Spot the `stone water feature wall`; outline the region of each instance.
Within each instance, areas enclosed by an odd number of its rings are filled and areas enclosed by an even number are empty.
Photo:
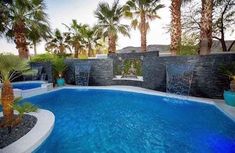
[[[36,67],[42,67],[42,73],[46,75],[45,78],[45,80],[49,82],[49,83],[53,83],[54,81],[53,74],[53,70],[51,62],[30,62],[30,64],[29,64],[31,68]],[[29,78],[29,80],[24,80],[24,78],[22,74],[21,76],[13,80],[13,82],[24,81],[28,81],[32,79],[32,78],[33,77]]]
[[[149,51],[151,52],[141,53],[127,53],[111,54],[110,53],[109,58],[113,59],[113,74],[117,73],[115,72],[118,66],[122,65],[125,60],[132,59],[137,59],[141,61],[141,67],[142,71],[143,81],[137,81],[129,79],[123,80],[113,80],[112,84],[115,85],[128,85],[132,86],[143,87],[145,82],[148,80],[145,80],[145,76],[147,76],[151,75],[151,72],[146,71],[146,68],[145,70],[144,65],[146,57],[155,57],[155,58],[159,57],[159,51]],[[150,87],[145,87],[148,88]]]
[[[53,70],[51,62],[31,62],[30,65],[31,67],[35,67],[42,66],[43,68],[43,73],[47,74],[46,75],[46,80],[50,83],[54,82],[53,75]]]
[[[96,86],[103,86],[112,85],[113,73],[113,60],[108,58],[109,59],[91,59],[87,60],[71,59],[66,59],[66,61],[65,61],[68,66],[68,68],[66,72],[65,73],[65,77],[66,83],[71,84],[75,84],[75,65],[80,64],[87,64],[91,65],[91,69],[90,76],[89,85]]]
[[[85,60],[71,59],[67,59],[66,62],[69,67],[65,75],[66,82],[69,84],[74,84],[74,65],[78,63],[86,63],[91,65],[90,81],[89,85],[94,86],[119,85],[126,85],[137,86],[141,87],[165,92],[167,87],[166,82],[166,67],[169,65],[194,65],[193,76],[191,85],[189,95],[202,97],[213,98],[222,98],[223,90],[229,88],[229,80],[224,75],[219,72],[218,68],[223,64],[230,63],[235,61],[235,54],[215,54],[204,56],[195,56],[159,57],[157,52],[148,52],[146,53],[138,53],[116,54],[111,55],[106,59],[93,59]],[[143,81],[121,80],[113,80],[115,64],[119,62],[118,60],[120,56],[124,59],[125,58],[142,58],[142,67]]]
[[[215,54],[204,56],[188,56],[166,57],[153,57],[149,56],[145,58],[143,65],[143,69],[146,71],[151,72],[150,75],[145,75],[144,78],[145,82],[143,87],[152,89],[160,91],[166,91],[166,69],[167,65],[194,65],[193,77],[192,80],[191,89],[188,95],[210,98],[222,98],[224,89],[229,89],[229,81],[226,76],[225,76],[219,71],[219,67],[223,64],[230,63],[235,61],[235,54],[230,54]]]

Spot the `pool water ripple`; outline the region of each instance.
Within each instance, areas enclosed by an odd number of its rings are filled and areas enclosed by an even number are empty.
[[[155,96],[119,91],[91,89],[89,90],[64,89],[54,92],[26,99],[28,101],[35,103],[44,109],[48,109],[54,113],[56,117],[55,128],[48,140],[35,152],[40,153],[130,153],[222,153],[235,153],[235,123],[212,105],[187,101],[183,102],[175,102],[171,103],[171,99],[164,100],[164,97]]]

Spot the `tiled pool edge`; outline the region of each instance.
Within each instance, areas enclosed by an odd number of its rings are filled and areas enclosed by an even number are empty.
[[[34,116],[37,118],[37,122],[35,126],[24,136],[15,142],[2,149],[0,149],[0,153],[15,153],[17,149],[17,153],[30,153],[32,152],[42,144],[50,134],[52,131],[54,126],[55,118],[54,114],[51,112],[47,110],[39,109],[38,112],[34,113],[29,113],[29,114]],[[0,116],[2,116],[2,112],[0,112]]]

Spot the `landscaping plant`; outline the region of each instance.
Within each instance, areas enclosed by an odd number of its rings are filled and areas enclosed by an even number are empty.
[[[63,73],[67,68],[67,66],[64,61],[64,58],[58,57],[57,57],[53,59],[53,68],[55,72],[55,74],[57,78],[57,85],[59,86],[63,86],[65,81],[64,81],[63,77]]]
[[[22,74],[19,72],[23,72],[29,70],[29,66],[28,66],[27,62],[21,59],[17,56],[10,54],[0,54],[0,79],[2,83],[1,100],[3,112],[3,117],[4,117],[3,121],[0,125],[2,126],[0,127],[11,127],[19,123],[17,119],[14,116],[13,110],[14,98],[13,87],[12,89],[11,81],[20,76]]]
[[[235,62],[233,62],[233,63],[221,66],[220,69],[221,72],[227,76],[228,76],[231,81],[230,82],[230,89],[235,92]]]
[[[38,109],[37,106],[34,105],[28,102],[22,103],[24,104],[19,104],[20,100],[21,102],[21,97],[17,98],[16,98],[13,105],[12,104],[12,108],[18,112],[19,113],[18,115],[18,119],[21,121],[23,117],[24,114],[27,113],[33,112],[37,112]]]

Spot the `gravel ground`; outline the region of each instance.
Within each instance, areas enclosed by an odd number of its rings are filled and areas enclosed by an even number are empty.
[[[8,129],[6,128],[0,128],[0,149],[5,148],[3,147],[7,146],[12,143],[19,139],[30,131],[35,125],[37,121],[37,118],[33,116],[29,115],[24,115],[23,118],[22,122],[20,124],[13,128],[12,129],[11,133],[8,133]],[[0,118],[0,123],[3,118],[1,116]]]

